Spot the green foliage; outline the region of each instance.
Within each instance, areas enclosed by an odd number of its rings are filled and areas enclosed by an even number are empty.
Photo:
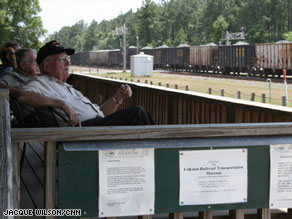
[[[103,49],[115,49],[120,48],[120,44],[122,37],[115,34],[115,29],[125,24],[128,29],[127,40],[127,47],[132,46],[136,46],[138,35],[140,48],[147,46],[155,47],[165,45],[174,47],[180,44],[197,45],[206,44],[212,42],[217,44],[222,40],[222,36],[226,31],[233,32],[239,32],[241,27],[245,27],[247,36],[246,41],[250,43],[255,43],[274,42],[283,39],[291,40],[292,24],[292,0],[181,0],[161,0],[158,4],[150,0],[143,0],[142,5],[135,13],[131,10],[109,21],[104,20],[99,23],[93,20],[89,25],[82,20],[71,26],[62,27],[58,32],[58,34],[52,33],[45,39],[45,42],[56,38],[66,47],[74,48],[78,51],[87,51]],[[27,46],[34,45],[38,46],[38,37],[45,33],[42,27],[40,18],[36,15],[39,10],[38,0],[0,0],[0,38],[1,42],[13,39],[16,35],[22,43]]]
[[[284,33],[283,36],[285,40],[292,41],[292,31],[286,33]]]
[[[84,35],[87,29],[87,24],[82,20],[71,26],[66,26],[62,27],[58,33],[56,33],[48,35],[44,42],[48,42],[56,39],[62,43],[64,47],[69,48],[74,48],[78,51],[83,51],[84,45],[84,39],[85,41]],[[95,22],[96,24],[95,20],[93,23]]]
[[[45,30],[43,28],[41,18],[36,14],[41,11],[38,0],[0,0],[0,43],[3,44],[8,41],[15,41],[19,42],[22,46],[26,47],[37,48],[40,46],[40,42],[38,39],[45,34]]]
[[[143,4],[140,10],[139,9],[137,13],[138,23],[138,34],[140,38],[141,45],[147,45],[145,44],[150,43],[154,46],[156,46],[155,41],[160,38],[158,38],[159,26],[159,20],[156,18],[159,18],[159,8],[155,3],[150,0],[143,0]]]
[[[225,19],[222,15],[219,15],[219,16],[213,24],[213,28],[214,30],[213,34],[211,38],[212,40],[210,41],[214,42],[218,42],[220,41],[222,37],[222,33],[224,33],[229,29],[227,29],[229,25],[228,24]]]

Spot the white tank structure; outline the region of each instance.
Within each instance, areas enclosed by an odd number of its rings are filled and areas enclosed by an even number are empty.
[[[153,56],[144,54],[142,51],[140,54],[131,56],[131,76],[152,76],[153,74]]]

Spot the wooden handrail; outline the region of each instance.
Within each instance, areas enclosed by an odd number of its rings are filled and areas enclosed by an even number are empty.
[[[93,102],[99,102],[98,100],[100,95],[106,100],[111,97],[119,86],[124,83],[128,83],[132,87],[133,93],[132,98],[125,100],[123,105],[119,108],[125,108],[134,105],[140,105],[146,108],[153,117],[157,124],[161,125],[168,124],[204,124],[227,123],[247,123],[270,122],[292,122],[292,108],[267,104],[259,103],[231,98],[223,97],[190,91],[186,91],[146,84],[118,80],[78,74],[72,74],[70,80],[74,87],[79,90]]]
[[[146,126],[119,126],[97,127],[84,127],[50,128],[46,128],[38,129],[34,128],[28,129],[20,129],[18,128],[12,129],[12,142],[35,141],[76,141],[99,140],[119,140],[142,139],[160,139],[183,138],[199,138],[222,137],[233,137],[237,136],[241,137],[248,136],[254,137],[263,136],[288,136],[292,134],[292,123],[274,123],[232,124],[215,124],[193,125],[168,125]]]

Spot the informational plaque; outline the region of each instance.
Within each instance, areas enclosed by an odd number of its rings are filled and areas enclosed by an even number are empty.
[[[282,144],[280,145],[271,145],[270,148],[270,208],[292,208],[292,144]]]
[[[247,202],[247,187],[248,183],[247,166],[247,149],[222,149],[218,150],[203,150],[181,151],[179,152],[180,172],[180,205],[198,205],[213,204],[238,203]]]
[[[154,177],[154,149],[125,149],[121,150],[99,151],[99,216],[102,217],[126,216],[137,215],[145,215],[154,214],[154,184],[155,186]]]

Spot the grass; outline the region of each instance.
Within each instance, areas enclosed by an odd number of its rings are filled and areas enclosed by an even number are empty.
[[[128,81],[138,82],[143,83],[147,80],[148,85],[152,81],[153,85],[158,85],[160,81],[162,87],[163,86],[166,87],[167,82],[170,88],[175,88],[175,85],[178,85],[178,89],[185,90],[188,85],[189,90],[202,93],[208,93],[210,87],[213,95],[221,95],[221,89],[224,89],[224,96],[233,98],[237,98],[237,92],[240,91],[241,95],[241,99],[247,100],[251,100],[251,93],[255,92],[255,102],[262,102],[262,94],[265,94],[265,99],[266,103],[269,103],[269,91],[268,82],[258,82],[246,80],[232,79],[226,79],[206,77],[197,76],[193,75],[180,75],[168,74],[155,71],[151,77],[131,77],[130,72],[124,73],[120,70],[115,71],[113,70],[100,69],[97,73],[97,69],[91,68],[89,71],[89,68],[82,68],[71,66],[70,72],[74,72],[87,74],[101,77],[105,77],[124,80],[127,78]],[[274,84],[272,80],[272,94],[271,103],[277,105],[282,105],[282,98],[285,94],[285,89],[283,83],[275,83]],[[288,84],[288,95],[291,99],[289,101],[288,106],[292,108],[292,86]]]

